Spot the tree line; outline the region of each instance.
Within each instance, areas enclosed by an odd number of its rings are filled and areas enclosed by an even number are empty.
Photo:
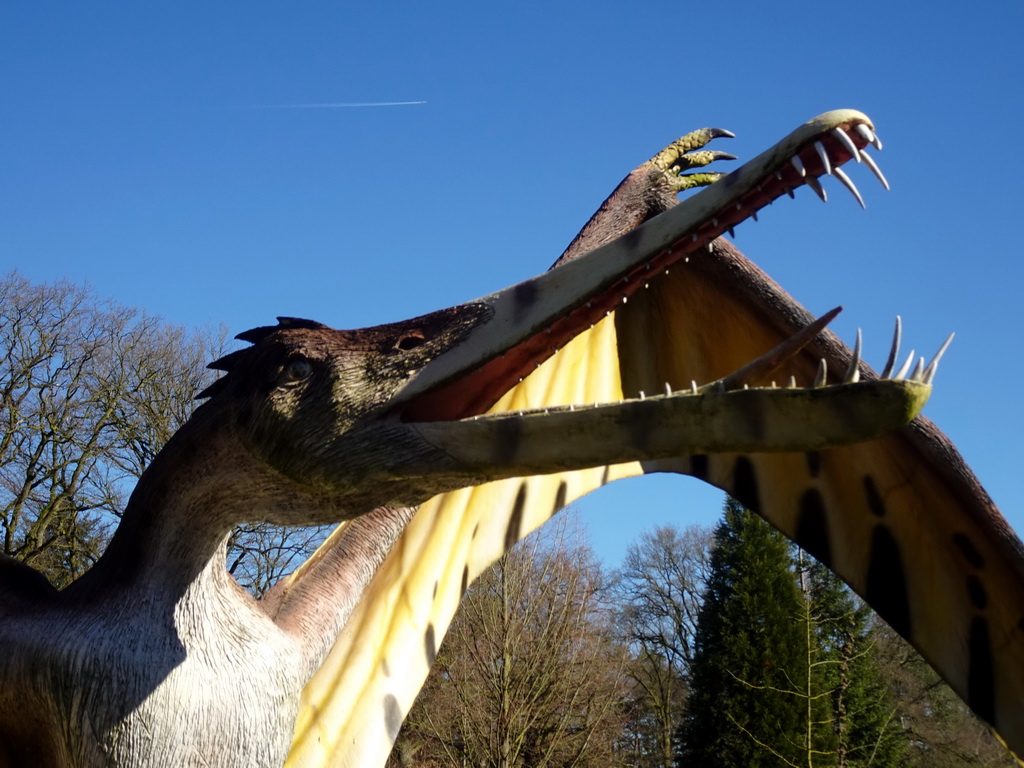
[[[586,546],[579,517],[569,511],[513,549],[468,590],[427,683],[403,727],[390,760],[391,768],[591,768],[665,768],[759,766],[786,768],[1012,766],[1017,764],[927,665],[830,572],[756,516],[729,499],[716,529],[663,527],[639,535],[618,571],[605,570]]]
[[[862,605],[827,571],[755,517],[730,501],[717,528],[662,528],[640,534],[618,570],[607,570],[586,546],[582,522],[568,512],[516,547],[471,585],[428,679],[395,744],[391,766],[514,768],[721,766],[1008,766],[1016,764],[913,650]],[[60,589],[85,572],[101,554],[140,474],[196,406],[194,397],[214,379],[206,364],[231,349],[223,329],[188,329],[97,297],[91,290],[65,282],[38,286],[13,272],[0,279],[0,557],[28,562]],[[252,593],[258,596],[312,553],[326,529],[288,529],[258,523],[233,531],[225,567]]]

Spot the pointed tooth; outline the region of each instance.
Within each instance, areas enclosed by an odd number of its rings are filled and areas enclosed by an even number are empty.
[[[910,369],[910,367],[913,363],[915,355],[915,351],[912,349],[906,361],[892,378],[895,380],[900,380],[906,377],[907,373]]]
[[[795,195],[793,190],[789,188],[785,190],[788,195],[789,195],[791,199],[795,199]]]
[[[749,385],[745,383],[743,385],[743,390],[749,390]]]
[[[624,295],[623,297],[622,295],[622,303],[625,304],[627,303],[628,299],[628,297]]]
[[[727,231],[729,233],[730,237],[735,238],[734,228],[733,227],[729,227],[728,226]]]
[[[735,208],[738,212],[742,210],[742,203],[738,201],[735,205]]]
[[[756,209],[755,211],[752,211],[750,215],[754,222],[758,222],[758,217]]]
[[[672,394],[672,389],[667,380],[664,384],[664,391],[666,396],[671,396]]]
[[[791,163],[801,177],[806,177],[806,170],[802,162],[799,157],[794,155],[790,160]]]
[[[788,387],[792,389],[793,389],[797,388],[797,384],[796,380],[795,375],[791,375],[789,380]]]
[[[568,407],[568,408],[570,412],[574,411],[574,404],[572,404],[570,403]]]
[[[719,221],[717,217],[712,217],[711,223],[713,228],[717,228],[719,224]]]
[[[866,124],[860,123],[854,126],[854,130],[856,130],[867,143],[874,145],[876,141],[876,137],[870,128]]]
[[[781,182],[782,180],[782,176],[781,171],[776,171],[774,175],[775,175],[776,179]]]
[[[814,147],[824,167],[824,171],[827,175],[832,173],[832,165],[824,146],[820,141],[814,141]]]
[[[698,394],[698,388],[697,384],[695,380],[691,380],[691,394],[695,394],[694,395]]]
[[[901,317],[897,314],[894,334],[891,349],[886,363],[881,375],[881,379],[886,379],[891,376],[899,351],[902,331],[901,322]]]
[[[643,401],[646,397],[644,390],[639,390],[639,399]]]
[[[922,381],[923,371],[924,373],[925,362],[923,357],[919,357],[913,372],[909,378],[910,381],[918,382]]]
[[[713,247],[711,242],[708,242],[705,247],[708,253],[713,253]],[[666,270],[666,274],[667,272],[669,270]]]
[[[812,386],[816,388],[825,386],[827,382],[827,364],[824,358],[820,359],[818,370]]]
[[[843,383],[855,383],[860,380],[859,365],[861,359],[862,345],[862,332],[859,328],[857,332],[855,345],[850,364],[843,378]]]
[[[924,370],[922,379],[925,384],[931,384],[934,378],[940,360],[952,341],[955,334],[951,333],[942,345],[931,361]]]
[[[890,190],[890,186],[885,177],[882,173],[879,167],[873,158],[865,152],[861,151],[859,155],[863,160],[865,165],[872,171],[886,190]]]
[[[867,208],[858,190],[852,181],[842,169],[837,167],[838,168],[833,169],[833,174],[854,196],[862,208]]]
[[[823,202],[827,202],[827,194],[817,177],[807,176],[805,180],[808,187],[810,187],[818,196]]]
[[[844,146],[858,163],[861,162],[860,153],[857,147],[844,130],[839,127],[835,127],[832,132],[833,134]]]

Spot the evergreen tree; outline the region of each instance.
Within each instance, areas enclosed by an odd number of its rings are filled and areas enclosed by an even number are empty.
[[[801,553],[799,561],[801,584],[805,595],[809,662],[807,683],[808,745],[816,750],[813,761],[815,766],[836,766],[840,768],[871,767],[883,768],[899,765],[905,745],[895,704],[878,669],[870,609],[854,597],[842,581],[823,565]],[[813,762],[809,757],[804,764]]]
[[[731,499],[726,502],[724,521],[717,527],[711,557],[711,573],[699,616],[689,704],[681,730],[677,766],[708,768],[742,766],[753,768],[799,763],[803,738],[804,702],[790,692],[807,676],[805,629],[798,620],[804,605],[793,574],[787,541],[762,520]]]

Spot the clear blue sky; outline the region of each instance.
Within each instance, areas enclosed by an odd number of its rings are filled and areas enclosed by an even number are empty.
[[[307,316],[343,328],[404,318],[488,293],[544,270],[624,174],[684,131],[709,124],[739,134],[723,148],[748,159],[808,118],[832,108],[855,107],[871,115],[886,146],[878,159],[894,188],[887,194],[859,167],[853,171],[869,207],[864,212],[836,185],[827,206],[806,189],[737,230],[737,245],[816,314],[842,303],[847,309],[833,327],[847,340],[862,325],[869,362],[883,362],[894,314],[902,314],[909,343],[932,351],[951,329],[959,334],[941,369],[927,414],[948,432],[1018,531],[1024,529],[1021,307],[1024,284],[1024,154],[1016,144],[1024,119],[1024,3],[846,3],[518,2],[366,3],[185,2],[6,3],[0,9],[0,242],[3,264],[37,281],[89,281],[98,293],[187,325],[224,324],[234,333],[283,315]],[[643,527],[659,522],[714,522],[722,498],[685,480],[644,478],[604,490],[582,505],[595,547],[612,564]],[[418,105],[338,108],[280,108],[276,105],[424,101]]]

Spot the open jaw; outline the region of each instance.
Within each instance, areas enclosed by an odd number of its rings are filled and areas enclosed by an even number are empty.
[[[887,185],[865,148],[881,146],[867,117],[853,110],[830,111],[808,122],[759,156],[687,200],[617,240],[539,276],[474,302],[487,307],[489,318],[473,329],[465,340],[426,365],[391,401],[403,420],[428,441],[462,463],[491,467],[488,478],[569,469],[558,456],[546,456],[542,446],[560,443],[558,454],[573,457],[573,466],[590,466],[615,459],[587,449],[591,445],[623,444],[633,459],[696,452],[744,450],[777,451],[807,450],[873,438],[909,422],[926,400],[936,363],[897,373],[895,380],[858,382],[858,364],[851,365],[842,387],[798,389],[782,377],[780,387],[729,393],[748,384],[767,380],[829,321],[834,313],[755,365],[708,387],[706,382],[665,382],[664,392],[641,394],[634,400],[605,404],[581,403],[542,412],[485,415],[500,397],[566,344],[627,302],[630,297],[682,261],[698,257],[717,237],[805,183],[824,197],[818,177],[833,174],[863,203],[859,193],[840,167],[852,159],[865,164]],[[654,432],[672,434],[672,446],[659,444]],[[563,440],[568,433],[579,438],[569,447]]]

